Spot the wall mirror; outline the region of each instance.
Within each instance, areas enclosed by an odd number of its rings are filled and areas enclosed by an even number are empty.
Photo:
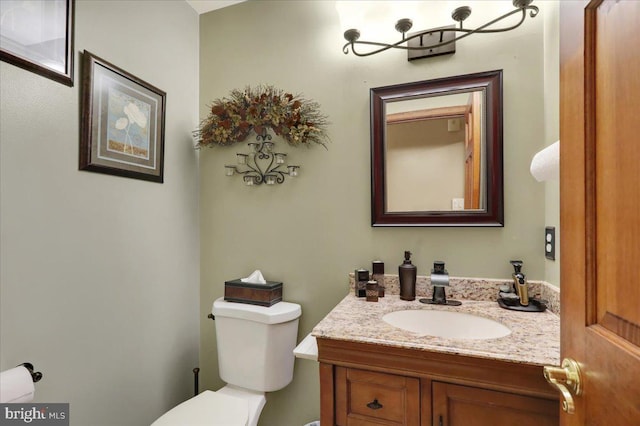
[[[484,72],[370,89],[371,113],[372,226],[430,226],[503,227],[502,100],[502,70]]]

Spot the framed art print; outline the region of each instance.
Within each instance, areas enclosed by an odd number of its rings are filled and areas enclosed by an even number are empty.
[[[117,67],[89,52],[84,50],[82,68],[82,92],[80,154],[79,169],[163,183],[165,111],[166,96],[165,92]]]
[[[74,12],[75,0],[0,0],[0,59],[6,62],[59,82],[68,86],[73,86],[73,64]]]

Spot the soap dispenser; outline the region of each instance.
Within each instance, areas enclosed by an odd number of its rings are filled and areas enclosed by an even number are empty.
[[[405,251],[403,265],[402,263],[399,267],[400,299],[410,301],[415,300],[416,290],[417,269],[415,265],[413,265],[410,259],[411,255],[411,251]]]

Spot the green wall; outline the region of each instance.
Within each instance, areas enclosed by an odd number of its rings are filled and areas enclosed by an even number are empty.
[[[185,1],[112,1],[80,0],[76,2],[75,35],[75,86],[69,87],[0,61],[0,371],[30,360],[45,376],[36,386],[35,402],[69,402],[71,426],[146,426],[170,408],[193,394],[193,368],[198,365],[199,329],[198,299],[199,295],[198,162],[190,135],[198,120],[198,15]],[[81,73],[81,52],[85,49],[167,92],[165,140],[165,184],[160,184],[78,170],[78,162]]]
[[[539,17],[508,33],[470,37],[457,45],[456,55],[409,62],[404,51],[390,51],[364,59],[342,53],[342,31],[333,1],[250,1],[200,16],[200,116],[205,116],[208,103],[246,85],[269,84],[318,101],[331,121],[329,131],[332,142],[326,151],[320,147],[295,149],[278,142],[289,155],[289,163],[302,165],[300,177],[273,187],[245,187],[239,177],[225,177],[223,165],[235,162],[235,151],[246,151],[246,144],[202,150],[200,157],[201,270],[201,342],[200,365],[203,371],[203,387],[216,389],[223,384],[217,373],[214,324],[206,318],[214,299],[223,295],[223,281],[249,275],[254,269],[261,269],[268,280],[284,281],[284,299],[302,304],[299,340],[306,335],[347,292],[347,274],[359,267],[370,268],[373,258],[385,261],[387,273],[396,271],[404,250],[411,250],[420,275],[426,273],[434,260],[444,260],[451,275],[502,278],[510,277],[509,259],[520,258],[525,262],[524,270],[530,279],[546,279],[545,263],[541,240],[545,221],[545,186],[536,182],[528,172],[532,155],[547,145],[545,123],[545,108],[543,19]],[[504,141],[505,227],[496,229],[470,228],[371,228],[370,223],[370,183],[369,88],[489,70],[504,69]],[[260,425],[295,426],[314,420],[319,416],[317,363],[298,359],[293,383],[281,391],[269,394]],[[423,17],[434,16],[432,22],[413,19],[417,29],[440,26],[449,22],[448,2],[420,2]],[[497,15],[507,2],[487,2],[475,8],[468,26],[474,27]]]

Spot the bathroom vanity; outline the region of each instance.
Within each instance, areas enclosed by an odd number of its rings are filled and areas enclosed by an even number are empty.
[[[462,305],[457,307],[426,305],[417,301],[403,301],[396,295],[388,295],[374,304],[349,293],[314,329],[312,334],[317,339],[321,394],[321,425],[429,425],[440,426],[499,425],[537,426],[558,424],[559,405],[557,392],[544,380],[542,365],[559,365],[559,317],[551,312],[537,313],[514,312],[499,308],[496,302],[463,300]],[[402,310],[433,310],[454,311],[493,320],[507,326],[512,332],[506,336],[497,338],[462,339],[446,337],[448,324],[442,322],[443,336],[439,337],[412,332],[389,324],[382,319],[386,314]]]

